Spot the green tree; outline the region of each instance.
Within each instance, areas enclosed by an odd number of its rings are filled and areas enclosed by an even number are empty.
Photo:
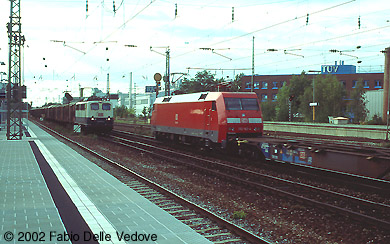
[[[237,75],[236,75],[234,80],[230,82],[225,82],[224,78],[217,80],[218,84],[223,84],[219,86],[219,91],[236,92],[240,92],[242,82],[242,78],[244,75],[245,74],[241,73]]]
[[[305,74],[303,71],[300,76],[293,76],[291,80],[289,86],[285,85],[279,90],[277,99],[276,112],[276,119],[280,121],[288,121],[289,117],[289,98],[292,97],[291,106],[291,110],[292,114],[297,114],[302,103],[304,99],[304,94],[305,88],[310,86],[312,82]]]
[[[236,75],[234,80],[231,84],[230,89],[231,92],[240,92],[242,83],[242,78],[244,75],[244,73],[239,73],[241,74]]]
[[[345,108],[345,104],[343,98],[345,95],[345,90],[341,83],[338,81],[336,76],[330,75],[324,77],[320,75],[316,76],[314,81],[315,87],[315,102],[319,103],[315,110],[315,122],[328,122],[328,116],[342,116]],[[309,103],[313,102],[313,89],[312,85],[305,88],[304,93],[301,99],[301,103],[299,108],[299,112],[303,114],[306,121],[313,121],[313,108],[309,106]]]
[[[309,105],[309,103],[313,102],[313,79],[303,73],[299,76],[293,76],[288,86],[285,86],[280,89],[278,95],[278,103],[276,107],[276,120],[287,121],[289,117],[289,98],[293,97],[291,104],[292,115],[298,114],[303,115],[305,121],[312,121],[313,117],[313,109]],[[326,76],[317,75],[314,79],[315,87],[315,101],[319,104],[315,109],[315,122],[328,122],[328,116],[342,116],[345,109],[345,104],[343,98],[345,95],[345,89],[335,76],[330,75]]]
[[[145,120],[148,118],[150,118],[151,114],[150,115],[151,111],[151,107],[147,108],[149,107],[144,106],[142,113],[142,115],[140,117]]]
[[[236,75],[235,80],[229,83],[223,78],[216,79],[214,74],[212,74],[208,71],[204,70],[205,71],[198,72],[193,79],[184,78],[180,88],[174,93],[179,94],[183,94],[199,92],[210,91],[220,91],[239,92],[241,88],[241,80],[244,75],[243,73]]]
[[[288,121],[289,117],[289,101],[290,87],[286,85],[285,85],[279,90],[277,98],[277,104],[275,109],[276,111],[276,120],[281,121]]]
[[[198,72],[195,76],[195,78],[190,79],[184,78],[184,79],[180,88],[178,91],[180,93],[192,93],[206,91],[216,91],[217,87],[218,81],[216,81],[215,76],[208,71],[204,70],[206,71]]]
[[[348,111],[350,111],[352,118],[353,123],[359,123],[365,120],[368,112],[366,108],[366,102],[364,96],[365,92],[364,87],[362,80],[358,80],[356,86],[351,93],[350,97],[351,101],[348,105]]]
[[[277,103],[276,102],[268,101],[266,102],[261,102],[260,107],[261,105],[261,107],[263,118],[266,121],[274,121],[276,117],[276,107]]]
[[[135,112],[134,109],[129,109],[124,105],[123,105],[119,107],[115,107],[113,111],[114,113],[114,117],[117,118],[124,118],[133,117],[135,116]]]

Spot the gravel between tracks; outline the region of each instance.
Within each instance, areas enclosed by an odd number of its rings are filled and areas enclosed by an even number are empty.
[[[390,243],[390,233],[347,219],[343,216],[339,216],[316,209],[315,205],[311,207],[304,204],[291,201],[266,193],[257,193],[212,177],[206,176],[185,167],[156,159],[142,153],[126,149],[103,141],[99,141],[97,136],[91,135],[76,135],[68,133],[63,133],[68,137],[80,143],[115,161],[123,164],[142,175],[154,181],[221,216],[256,234],[276,243]],[[98,160],[74,146],[70,146],[96,164],[101,164]],[[237,219],[241,215],[246,217]]]

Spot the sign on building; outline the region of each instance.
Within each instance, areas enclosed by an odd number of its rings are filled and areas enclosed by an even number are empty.
[[[154,86],[145,86],[145,93],[151,93],[155,92],[155,88],[157,87]]]
[[[344,65],[344,61],[340,61],[340,62],[338,65],[336,60],[335,65],[321,65],[321,74],[355,74],[356,72],[356,66],[352,65]]]

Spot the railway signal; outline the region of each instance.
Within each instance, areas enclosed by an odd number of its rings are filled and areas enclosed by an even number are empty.
[[[156,89],[155,87],[156,93],[156,97],[158,97],[158,95],[161,85],[161,81],[162,77],[160,73],[156,73],[154,76],[154,80],[156,81]]]

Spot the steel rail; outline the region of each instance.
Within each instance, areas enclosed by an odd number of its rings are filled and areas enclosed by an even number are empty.
[[[277,177],[245,169],[235,166],[225,164],[205,159],[194,156],[188,154],[180,153],[176,151],[172,151],[172,150],[154,146],[137,141],[138,142],[132,141],[135,143],[157,149],[158,150],[176,154],[192,159],[201,161],[206,162],[220,168],[222,167],[232,171],[237,172],[244,173],[255,177],[255,178],[259,177],[268,179],[284,183],[295,186],[295,185],[307,188],[324,193],[328,194],[348,200],[355,201],[360,204],[364,204],[368,206],[373,206],[386,209],[386,210],[390,211],[390,205],[379,203],[364,199],[344,194],[332,191],[314,186]],[[122,139],[129,140],[124,138],[118,137],[118,139]],[[117,134],[122,132],[116,131]],[[138,137],[138,135],[131,135]]]
[[[322,140],[318,138],[314,138],[317,140],[313,145],[313,138],[306,139],[296,138],[286,137],[288,138],[279,137],[280,140],[285,140],[290,142],[294,141],[293,144],[297,144],[298,146],[316,148],[326,151],[352,155],[359,155],[368,158],[390,159],[390,149],[375,147],[371,146],[364,150],[366,153],[356,152],[357,151],[362,151],[362,149],[355,146],[352,150],[350,146],[341,145],[334,141],[330,140]],[[325,174],[333,178],[337,178],[341,181],[352,182],[357,186],[357,182],[364,187],[368,187],[373,189],[373,190],[390,189],[390,181],[386,180],[373,178],[349,173],[321,168],[300,164],[292,163],[288,163],[289,165],[312,172],[312,171],[321,172],[321,174]],[[131,128],[138,127],[146,129],[150,129],[151,126],[147,124],[140,125],[138,124],[118,124],[118,126],[126,127]],[[333,147],[326,146],[321,145],[323,144],[317,145],[322,142],[333,143]],[[274,161],[282,163],[287,163],[282,161],[271,159],[267,159],[267,161]],[[126,131],[118,131],[117,132],[123,133]],[[345,150],[341,150],[344,146]]]
[[[200,158],[194,156],[176,152],[168,149],[161,148],[143,143],[128,140],[128,139],[117,137],[113,137],[123,142],[117,142],[117,143],[151,154],[158,156],[158,157],[177,162],[181,164],[185,164],[203,171],[246,185],[259,189],[275,192],[278,194],[286,196],[305,203],[310,203],[316,207],[321,206],[324,208],[352,217],[358,220],[362,220],[381,227],[390,230],[390,222],[389,222],[356,212],[329,204],[315,200],[279,189],[277,187],[273,187],[247,180],[242,179],[243,177],[237,177],[201,166],[196,164],[189,163],[178,159],[177,156],[185,157],[194,160],[202,161],[211,164],[219,169],[224,168],[237,172],[239,171],[244,174],[249,174],[258,177],[263,177],[296,186],[307,188],[318,191],[322,193],[331,194],[334,196],[350,200],[367,205],[374,205],[381,208],[390,209],[389,205],[378,203],[331,191],[316,187],[271,176],[262,174],[232,166]],[[154,151],[127,144],[128,143],[133,143],[151,148]],[[162,152],[174,154],[173,157],[160,154]],[[160,152],[156,152],[157,149]]]
[[[337,171],[300,164],[294,163],[288,163],[288,165],[297,169],[306,171],[307,173],[319,175],[319,174],[323,175],[322,177],[330,178],[339,182],[346,183],[351,185],[360,189],[364,188],[369,190],[370,192],[374,190],[381,194],[390,194],[390,181],[352,174],[344,172]],[[154,137],[144,135],[140,135],[132,132],[126,131],[114,130],[111,132],[121,135],[125,134],[133,137],[140,138],[144,140],[155,141]],[[282,167],[285,167],[286,162],[283,161],[267,159],[266,161],[271,161],[279,163],[284,164]],[[275,166],[274,164],[269,166]]]
[[[314,134],[308,134],[300,133],[302,134],[297,140],[296,136],[287,136],[286,138],[278,136],[279,139],[284,139],[288,140],[289,138],[301,143],[318,144],[325,141],[330,143],[335,147],[329,147],[329,145],[322,147],[325,150],[338,150],[339,152],[346,153],[351,152],[351,150],[356,152],[357,150],[362,151],[362,150],[368,153],[381,153],[377,156],[382,157],[389,160],[390,155],[390,149],[372,146],[368,145],[364,145],[364,148],[360,148],[362,147],[351,143],[347,144],[343,143],[338,143],[338,141],[343,138],[338,138],[337,141],[333,140],[318,138],[312,136],[317,136]],[[151,126],[148,124],[125,124],[115,123],[118,127],[122,126],[122,127],[146,129],[150,130]],[[307,137],[309,139],[303,139],[306,135],[310,135],[313,137]],[[274,138],[272,135],[267,137]],[[284,132],[282,133],[288,134],[288,132]],[[271,133],[274,131],[268,131]],[[365,156],[366,154],[361,153]]]

